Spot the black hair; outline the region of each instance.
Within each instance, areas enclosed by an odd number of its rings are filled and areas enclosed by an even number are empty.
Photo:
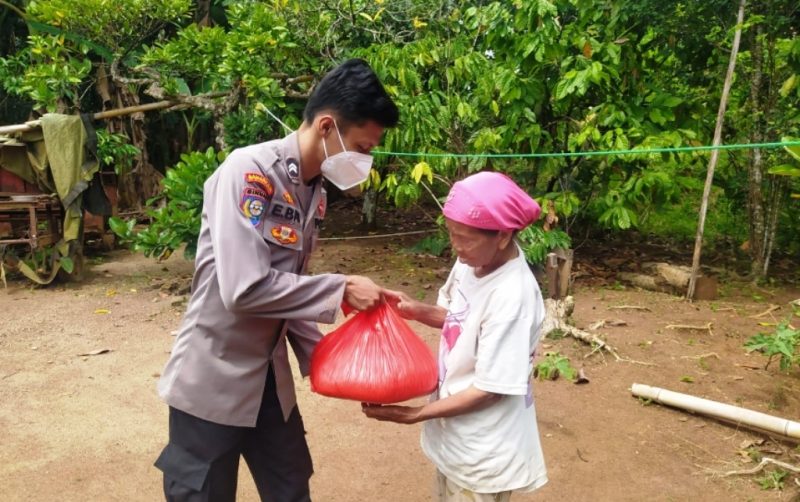
[[[361,59],[351,59],[336,67],[326,74],[315,88],[305,107],[304,120],[310,124],[319,112],[327,110],[335,114],[341,128],[346,128],[351,124],[361,125],[370,119],[385,128],[397,126],[399,118],[399,110],[384,88],[377,76],[367,62]]]

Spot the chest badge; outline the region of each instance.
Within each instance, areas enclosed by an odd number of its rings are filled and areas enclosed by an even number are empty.
[[[298,237],[296,232],[293,228],[283,225],[272,227],[271,231],[271,235],[278,241],[283,244],[293,244],[298,241]]]

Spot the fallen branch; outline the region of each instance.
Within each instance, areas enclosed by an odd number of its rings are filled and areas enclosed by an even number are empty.
[[[604,351],[614,356],[615,360],[650,366],[655,364],[637,361],[621,357],[616,350],[606,342],[593,334],[575,327],[567,323],[566,319],[570,316],[574,309],[574,297],[568,296],[562,300],[550,299],[544,300],[546,313],[542,328],[542,336],[546,336],[550,333],[558,331],[590,345],[594,348],[587,357],[598,351]]]
[[[701,326],[693,325],[685,325],[681,324],[667,325],[664,329],[680,329],[691,330],[708,331],[710,335],[713,335],[712,327],[713,323],[710,322],[705,325]]]
[[[765,316],[775,311],[780,309],[780,306],[772,304],[768,309],[761,313],[754,315],[748,316],[753,319],[757,319]]]
[[[750,469],[738,470],[723,472],[711,471],[715,474],[722,477],[727,477],[735,475],[748,475],[755,474],[764,469],[767,465],[771,464],[795,473],[800,473],[800,466],[797,466],[790,464],[768,457],[764,457],[758,465]]]
[[[627,326],[627,322],[622,320],[608,319],[602,319],[595,322],[588,326],[588,331],[595,331],[598,329],[606,327],[612,327]]]
[[[619,306],[612,306],[607,308],[610,310],[638,310],[651,312],[652,311],[648,307],[632,305],[621,305]]]
[[[713,357],[720,360],[720,356],[716,353],[714,352],[710,352],[710,353],[701,354],[696,356],[681,356],[682,359],[704,359],[708,358]]]

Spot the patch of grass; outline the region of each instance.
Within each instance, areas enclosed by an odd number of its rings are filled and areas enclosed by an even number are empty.
[[[553,340],[559,340],[564,339],[566,335],[563,331],[558,329],[554,329],[554,330],[548,333],[545,338]]]
[[[767,404],[770,410],[781,410],[785,408],[788,403],[788,398],[784,386],[778,385],[772,394],[771,398]]]
[[[449,239],[445,233],[437,233],[436,234],[425,237],[409,249],[415,253],[430,254],[438,257],[443,255],[445,250],[450,246]]]
[[[690,376],[685,375],[680,378],[680,381],[686,383],[694,383],[694,378]]]
[[[784,481],[789,473],[781,469],[777,469],[774,471],[767,472],[762,478],[756,478],[756,480],[760,485],[762,490],[782,490],[784,487]]]

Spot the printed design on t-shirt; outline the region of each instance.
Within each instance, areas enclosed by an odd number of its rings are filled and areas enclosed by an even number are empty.
[[[240,209],[244,215],[250,222],[254,226],[259,226],[265,213],[267,194],[262,190],[253,186],[245,186],[242,192],[240,203]]]
[[[271,231],[271,235],[282,244],[293,244],[297,242],[298,236],[296,232],[293,228],[283,225],[272,227]]]
[[[259,188],[265,192],[267,198],[271,197],[274,193],[274,186],[269,178],[259,173],[253,172],[246,172],[245,175],[245,181],[247,184],[254,185]]]
[[[459,297],[457,301],[451,301],[451,307],[447,312],[441,335],[439,358],[439,384],[443,382],[446,375],[446,358],[455,345],[463,330],[463,322],[469,314],[470,306],[466,297],[458,287],[456,287],[456,292]]]

